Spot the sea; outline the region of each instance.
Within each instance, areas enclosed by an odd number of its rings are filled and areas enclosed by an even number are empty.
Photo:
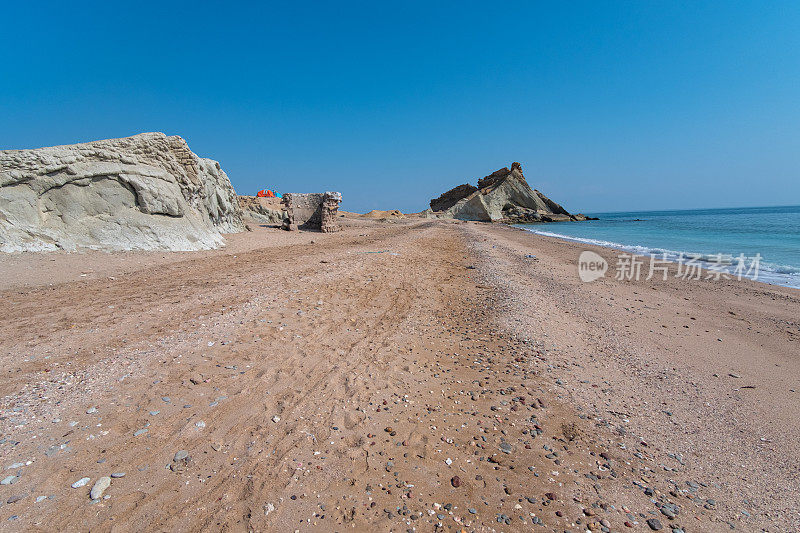
[[[651,255],[671,261],[681,262],[691,257],[703,267],[727,272],[771,284],[800,288],[800,206],[782,206],[778,207],[763,207],[595,213],[589,215],[600,219],[595,221],[522,224],[517,226],[538,234],[588,244],[609,247],[640,255]]]

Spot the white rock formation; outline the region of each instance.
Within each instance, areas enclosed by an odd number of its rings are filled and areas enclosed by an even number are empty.
[[[477,188],[467,183],[456,187],[430,202],[430,209],[423,211],[422,215],[429,218],[451,218],[476,221],[517,223],[580,220],[587,220],[582,214],[571,215],[561,206],[530,187],[523,175],[520,163],[514,162],[510,169],[505,167],[479,180]]]
[[[216,161],[197,157],[182,138],[161,133],[145,133],[132,137],[37,149],[0,151],[0,252],[91,249],[114,250],[195,250],[216,248],[224,244],[223,233],[233,233],[245,230],[236,195],[227,176]]]
[[[271,198],[252,196],[239,196],[238,199],[243,218],[258,224],[282,225],[284,216],[282,199],[275,197]]]

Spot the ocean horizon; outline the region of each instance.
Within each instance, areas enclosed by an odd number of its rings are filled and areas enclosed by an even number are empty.
[[[758,268],[745,276],[760,282],[796,288],[800,288],[800,205],[788,206],[609,212],[587,214],[600,220],[581,222],[558,222],[514,225],[540,235],[617,249],[641,255],[653,255],[677,262],[681,256],[701,256],[700,265],[707,268],[714,264],[712,258],[721,257],[734,262],[743,254],[749,267],[757,257]],[[724,269],[732,273],[733,263]]]

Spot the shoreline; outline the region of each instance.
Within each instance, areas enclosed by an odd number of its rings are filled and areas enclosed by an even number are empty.
[[[677,264],[682,253],[687,258],[696,257],[703,272],[709,273],[714,271],[708,267],[714,264],[706,259],[717,255],[715,254],[673,251],[662,247],[651,247],[640,245],[627,244],[582,237],[578,237],[547,231],[539,231],[527,228],[522,226],[534,227],[534,224],[508,225],[540,236],[554,238],[587,246],[596,246],[611,249],[623,253],[628,253],[643,257],[658,257],[661,261],[661,257],[665,256],[665,260]],[[766,272],[760,269],[758,277],[773,277],[774,280],[755,279],[751,276],[741,276],[759,283],[796,289],[800,289],[800,279],[796,280],[788,278],[789,274],[776,271],[770,267],[766,267]],[[738,258],[722,254],[722,258],[733,261]],[[724,274],[736,276],[727,266]]]
[[[512,228],[504,255],[484,246],[495,269],[512,252],[513,264],[501,272],[511,306],[501,314],[503,324],[524,335],[539,330],[541,342],[562,366],[582,378],[571,384],[558,385],[576,404],[591,408],[602,423],[638,435],[629,444],[644,453],[658,449],[662,457],[655,467],[676,468],[709,486],[718,485],[717,505],[725,505],[733,523],[748,516],[757,500],[766,520],[758,525],[768,531],[784,529],[773,521],[780,515],[784,527],[798,527],[800,520],[795,511],[799,499],[791,481],[797,473],[798,448],[784,446],[800,435],[785,430],[794,425],[800,387],[795,376],[800,328],[796,318],[800,304],[798,290],[751,281],[685,281],[674,278],[675,268],[671,266],[667,281],[621,281],[607,277],[587,284],[578,280],[576,264],[579,252],[587,248],[610,259],[611,248],[583,245]],[[531,316],[538,301],[548,309],[544,319],[539,310]],[[534,274],[546,267],[541,279],[527,279],[524,273]],[[525,250],[536,250],[537,261],[526,260]],[[753,472],[768,480],[763,483],[754,479]],[[733,457],[739,465],[728,464],[726,457]],[[589,388],[579,385],[583,381],[593,383]]]

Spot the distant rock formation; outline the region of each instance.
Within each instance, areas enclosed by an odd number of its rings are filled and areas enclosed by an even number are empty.
[[[479,180],[477,188],[469,184],[460,185],[446,192],[430,202],[430,208],[421,214],[430,218],[451,218],[463,220],[515,223],[561,221],[573,220],[578,221],[588,219],[583,214],[571,215],[561,206],[529,186],[523,175],[520,163],[513,162],[510,169],[505,167]]]
[[[243,214],[243,218],[257,223],[275,225],[282,225],[285,214],[282,199],[275,197],[271,198],[252,196],[239,196],[238,199]]]
[[[340,227],[337,220],[338,209],[342,199],[340,192],[326,192],[309,194],[289,193],[283,194],[283,204],[286,212],[283,222],[283,228],[292,231],[299,229],[308,230],[319,230],[325,233],[329,233],[339,231]]]
[[[182,138],[161,133],[145,133],[131,137],[36,149],[0,151],[0,252],[91,249],[114,250],[195,250],[216,248],[224,244],[223,233],[235,233],[245,229],[236,195],[227,176],[216,161],[197,157]]]
[[[478,188],[469,184],[462,184],[444,193],[439,197],[430,201],[430,208],[434,211],[441,212],[446,211],[453,207],[459,201],[469,196],[478,191]]]

